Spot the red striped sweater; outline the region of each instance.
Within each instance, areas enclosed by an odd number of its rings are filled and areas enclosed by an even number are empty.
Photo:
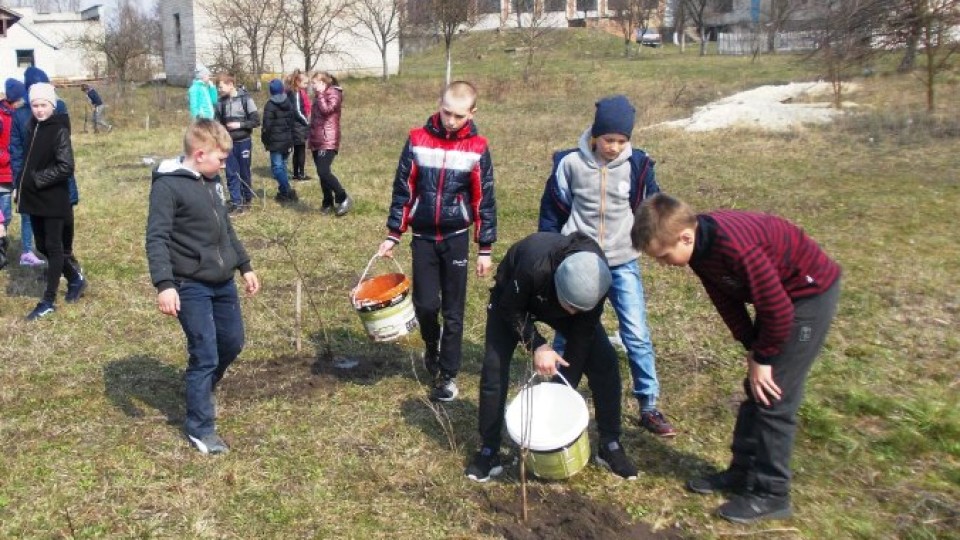
[[[761,363],[770,363],[770,357],[777,356],[790,334],[794,317],[793,300],[820,294],[826,291],[840,276],[841,270],[802,229],[784,219],[772,215],[735,211],[716,211],[699,215],[694,251],[689,264],[701,280],[708,294],[735,338],[754,353],[755,360]],[[754,304],[756,316],[752,321],[746,303]]]

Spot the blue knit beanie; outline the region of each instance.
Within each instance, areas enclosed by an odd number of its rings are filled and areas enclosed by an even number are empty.
[[[5,91],[6,99],[11,103],[22,99],[26,94],[26,88],[24,84],[18,80],[9,77],[5,82]]]
[[[635,120],[635,110],[625,95],[616,95],[603,98],[596,102],[596,109],[594,122],[590,131],[593,137],[614,133],[621,134],[630,140]]]
[[[24,75],[24,83],[27,90],[34,84],[39,82],[48,83],[50,82],[46,73],[42,70],[33,66],[26,68]]]
[[[271,96],[276,95],[282,94],[284,91],[284,87],[282,81],[278,79],[272,79],[269,83],[269,91]]]

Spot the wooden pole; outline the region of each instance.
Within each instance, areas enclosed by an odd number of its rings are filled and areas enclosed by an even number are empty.
[[[521,449],[520,464],[521,488],[522,510],[522,518],[523,522],[527,522],[528,516],[527,485],[526,480],[526,469],[525,465],[527,449]]]
[[[299,356],[302,350],[301,326],[302,322],[302,279],[298,277],[296,281],[295,318],[295,334],[296,332],[295,345],[296,351]]]
[[[151,115],[147,114],[145,120],[145,128],[146,130],[150,130],[150,116]]]

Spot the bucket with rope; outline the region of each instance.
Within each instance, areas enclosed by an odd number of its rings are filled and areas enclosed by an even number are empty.
[[[379,342],[392,341],[411,332],[417,325],[412,299],[411,280],[403,273],[399,263],[395,262],[398,272],[382,274],[366,278],[372,266],[381,257],[375,254],[366,265],[358,284],[351,292],[351,302],[361,320],[370,339]]]
[[[509,435],[525,452],[524,464],[536,476],[550,480],[558,480],[570,478],[585,467],[590,458],[590,446],[586,428],[589,422],[589,412],[582,396],[558,373],[561,383],[551,382],[534,383],[538,376],[532,376],[506,408],[505,421]]]

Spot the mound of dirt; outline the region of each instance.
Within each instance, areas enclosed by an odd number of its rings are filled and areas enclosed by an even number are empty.
[[[538,540],[542,539],[561,540],[607,540],[627,538],[642,540],[679,540],[684,537],[676,530],[655,531],[646,523],[633,523],[628,515],[620,508],[589,499],[574,491],[548,491],[542,487],[530,486],[528,490],[528,518],[525,522],[521,520],[521,506],[519,490],[515,490],[505,498],[499,491],[493,496],[489,490],[481,492],[480,505],[485,514],[490,516],[490,520],[484,528],[484,533],[504,536],[508,540]]]
[[[802,102],[804,98],[812,96],[829,96],[832,91],[832,86],[824,81],[815,83],[792,83],[785,85],[768,85],[735,94],[698,108],[690,118],[661,123],[665,126],[680,128],[692,132],[698,132],[737,127],[755,128],[773,131],[785,131],[804,124],[829,122],[842,113],[828,102]],[[849,92],[855,89],[853,85],[844,85],[844,91]]]

